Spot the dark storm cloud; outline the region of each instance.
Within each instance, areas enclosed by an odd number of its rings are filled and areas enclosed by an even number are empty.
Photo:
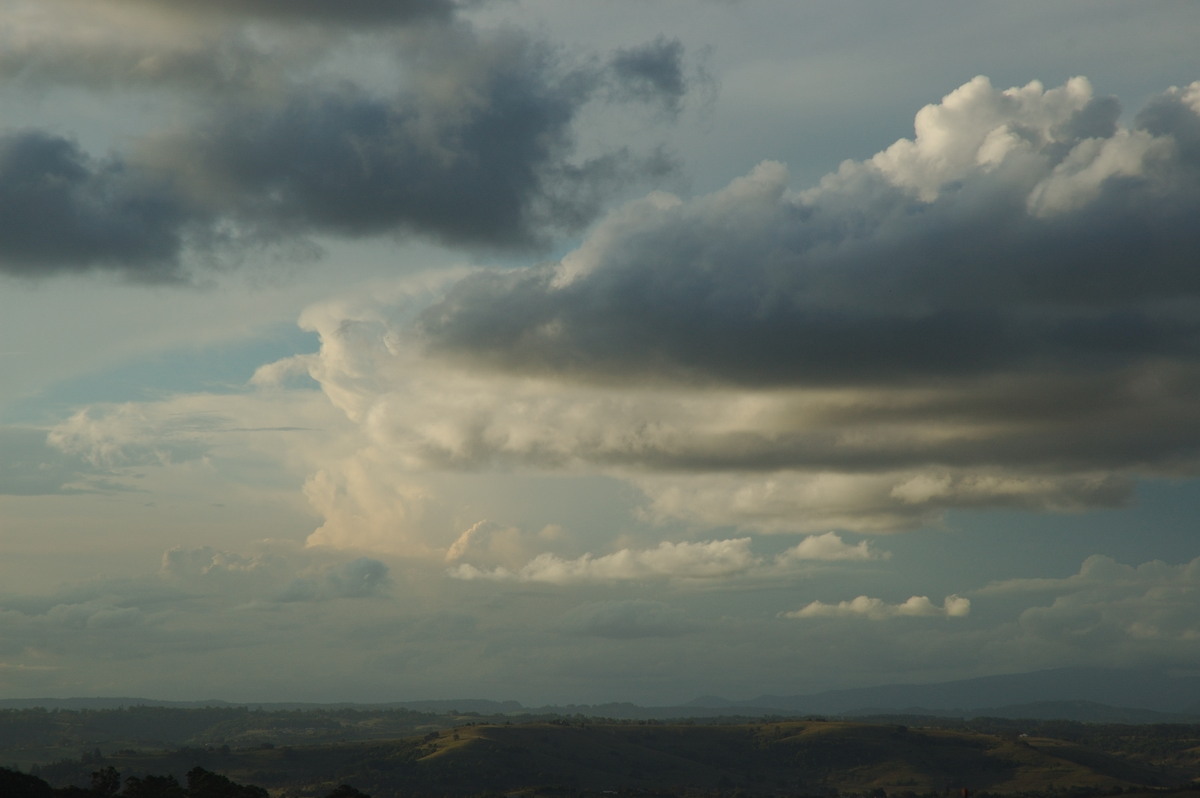
[[[204,218],[166,181],[113,159],[98,161],[87,156],[73,141],[40,131],[24,131],[0,137],[0,271],[28,276],[61,271],[81,271],[95,267],[118,267],[143,280],[171,279],[177,276],[178,256],[191,226]]]
[[[489,78],[486,101],[478,107],[455,110],[454,119],[434,120],[406,100],[388,102],[353,91],[294,97],[283,109],[229,114],[213,128],[175,142],[179,158],[192,153],[209,179],[221,181],[227,194],[221,199],[268,230],[280,233],[322,231],[352,236],[394,232],[420,232],[453,244],[529,246],[550,230],[573,229],[596,213],[597,192],[628,177],[634,160],[621,152],[573,165],[565,159],[572,146],[570,125],[582,99],[568,87],[549,82],[530,64],[514,64]],[[435,140],[427,140],[429,124],[438,127]]]
[[[593,379],[682,379],[762,386],[901,383],[938,377],[1065,369],[1079,372],[1123,368],[1150,358],[1193,361],[1200,345],[1200,272],[1194,265],[1200,246],[1200,102],[1176,90],[1152,102],[1133,131],[1115,129],[1113,100],[1091,99],[1052,125],[1030,111],[1031,122],[1011,110],[1011,99],[974,80],[944,112],[948,121],[926,113],[937,134],[902,143],[864,164],[847,164],[810,193],[789,195],[782,166],[766,164],[719,193],[684,204],[646,204],[610,219],[599,244],[588,244],[562,264],[470,277],[424,315],[422,329],[432,350],[509,370],[573,374]],[[985,136],[954,114],[972,102],[1001,117]],[[977,135],[976,149],[957,173],[942,174],[958,140]]]
[[[677,112],[688,89],[688,83],[683,64],[684,48],[680,40],[661,37],[643,46],[619,49],[611,58],[610,68],[615,79],[614,93],[618,96],[661,104],[668,111]]]
[[[604,81],[603,73],[568,65],[546,44],[512,33],[478,35],[459,29],[445,33],[416,57],[418,89],[385,99],[348,86],[295,94],[280,107],[232,109],[210,126],[169,144],[176,162],[193,161],[205,182],[221,186],[222,201],[272,231],[323,231],[347,235],[416,232],[458,245],[526,246],[542,242],[548,233],[574,230],[592,218],[610,189],[672,168],[662,156],[638,158],[620,149],[579,162],[572,160],[575,117]]]
[[[582,108],[616,80],[607,66],[572,64],[551,46],[515,32],[481,33],[459,25],[440,27],[408,43],[400,58],[407,68],[405,89],[385,97],[350,82],[325,81],[290,89],[281,96],[238,95],[210,109],[201,124],[144,138],[127,160],[96,161],[69,141],[40,131],[11,135],[0,148],[0,271],[30,275],[108,267],[145,281],[178,278],[190,256],[233,256],[241,246],[277,243],[318,234],[349,236],[416,234],[456,246],[529,247],[544,245],[558,233],[573,231],[590,221],[615,190],[669,173],[675,165],[661,153],[638,155],[620,148],[577,159],[574,124]],[[640,57],[664,69],[680,55],[676,45],[656,42]],[[672,104],[680,87],[668,81],[660,87],[641,87],[639,101],[661,91]]]

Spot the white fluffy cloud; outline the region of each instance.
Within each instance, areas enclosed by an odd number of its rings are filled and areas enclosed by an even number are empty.
[[[888,558],[889,553],[876,551],[866,539],[854,545],[847,544],[837,533],[828,532],[823,534],[805,537],[801,542],[788,549],[776,558],[776,562],[781,565],[810,561],[862,561]]]
[[[749,537],[699,542],[664,542],[651,549],[624,548],[607,555],[586,554],[575,559],[566,559],[551,553],[540,554],[517,569],[502,567],[486,570],[465,562],[449,569],[448,573],[457,579],[532,582],[564,584],[659,580],[664,579],[691,580],[725,579],[737,577],[773,576],[792,572],[804,563],[842,561],[862,561],[886,558],[887,554],[876,551],[866,540],[854,545],[847,544],[834,532],[821,535],[806,537],[802,542],[771,558],[753,554]]]
[[[926,596],[913,596],[899,604],[889,604],[880,599],[861,595],[854,599],[831,604],[815,601],[798,610],[782,613],[780,617],[801,619],[827,617],[859,617],[877,621],[905,617],[935,617],[956,618],[968,616],[972,602],[968,599],[954,595],[947,596],[941,606],[936,605]]]
[[[449,570],[451,576],[464,580],[485,579],[508,581],[543,582],[562,585],[576,583],[626,581],[669,578],[680,579],[711,579],[738,575],[758,565],[761,561],[751,553],[749,537],[696,543],[686,542],[678,543],[664,542],[652,549],[640,550],[623,549],[612,554],[599,556],[587,555],[569,561],[549,553],[541,554],[515,572],[502,568],[485,572],[466,563]]]

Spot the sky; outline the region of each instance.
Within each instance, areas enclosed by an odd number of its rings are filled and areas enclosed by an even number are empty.
[[[290,0],[7,0],[0,36],[0,696],[128,696],[181,700],[370,702],[473,697],[537,704],[681,703],[705,694],[737,699],[887,683],[916,683],[1080,665],[1188,670],[1200,652],[1200,78],[1194,49],[1200,6],[1189,0],[932,1],[782,0]]]

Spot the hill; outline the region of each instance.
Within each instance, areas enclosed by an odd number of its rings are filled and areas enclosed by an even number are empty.
[[[940,796],[963,787],[996,795],[1094,795],[1185,785],[1200,774],[1200,728],[1183,726],[1155,732],[1149,727],[1112,727],[1100,736],[1069,725],[1060,737],[1032,734],[833,721],[798,721],[746,724],[685,724],[560,722],[467,725],[399,740],[301,746],[188,749],[157,753],[128,750],[40,768],[36,773],[56,785],[85,782],[98,767],[112,766],[124,775],[183,774],[197,765],[244,783],[260,785],[280,796],[318,796],[345,782],[379,798],[391,796],[468,796],[486,793],[599,794],[616,791],[708,796],[740,791],[752,795],[813,795],[886,793]]]

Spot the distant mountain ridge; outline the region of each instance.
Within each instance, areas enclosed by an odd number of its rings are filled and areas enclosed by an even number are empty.
[[[1054,719],[1115,723],[1200,722],[1200,676],[1177,675],[1149,669],[1061,668],[924,684],[894,684],[797,695],[764,695],[742,702],[709,695],[679,706],[641,706],[625,702],[596,705],[550,705],[530,708],[518,702],[471,698],[361,703],[187,701],[168,701],[128,697],[0,699],[0,709],[43,707],[48,709],[97,710],[142,706],[175,708],[242,707],[282,710],[366,708],[438,713],[474,713],[484,715],[581,715],[627,719],[782,715],[786,716],[823,715],[845,717],[893,715]]]
[[[894,684],[789,696],[765,695],[743,702],[708,699],[710,707],[725,710],[750,708],[800,714],[861,715],[888,712],[971,715],[1004,713],[997,716],[1008,716],[1016,707],[1058,705],[1066,708],[1075,703],[1121,709],[1190,716],[1200,715],[1200,677],[1173,675],[1161,670],[1088,668],[1060,668],[1015,674],[1008,674],[928,684]],[[705,706],[701,699],[689,705],[695,707]]]

